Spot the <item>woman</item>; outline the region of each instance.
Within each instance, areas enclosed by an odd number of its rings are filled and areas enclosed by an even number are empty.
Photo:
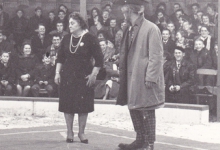
[[[216,29],[217,27],[214,23],[210,21],[210,18],[208,14],[203,14],[202,17],[202,25],[207,26],[210,28],[210,35],[215,38],[216,38],[218,33]]]
[[[88,24],[89,28],[94,25],[96,15],[97,17],[98,15],[101,19],[101,14],[99,9],[95,7],[91,10],[91,15],[89,19],[88,20]]]
[[[92,34],[97,37],[98,31],[103,30],[107,31],[107,27],[103,26],[103,24],[101,22],[101,18],[98,16],[97,15],[94,19],[94,25],[90,27],[90,30],[89,30],[91,34]]]
[[[14,64],[18,65],[16,67],[17,85],[16,84],[17,90],[17,95],[20,96],[27,96],[29,93],[31,86],[33,85],[34,79],[35,69],[34,71],[35,66],[39,63],[39,60],[36,55],[32,54],[31,51],[32,51],[31,44],[28,42],[24,42],[22,46],[23,54],[18,56],[17,62]]]
[[[61,49],[58,53],[57,63],[56,68],[55,83],[59,85],[60,90],[59,97],[59,111],[64,112],[64,116],[66,121],[67,129],[67,137],[66,142],[71,143],[73,142],[74,133],[73,132],[73,126],[74,114],[77,113],[78,114],[79,130],[78,136],[82,143],[88,143],[88,140],[84,134],[88,113],[94,111],[94,91],[93,86],[100,68],[103,66],[103,55],[98,42],[97,38],[90,34],[87,29],[86,23],[80,15],[79,13],[72,13],[69,17],[69,24],[70,34],[66,35],[62,41]],[[91,59],[94,57],[95,61],[94,68]]]

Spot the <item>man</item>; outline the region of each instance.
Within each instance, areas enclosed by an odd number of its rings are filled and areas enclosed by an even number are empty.
[[[161,35],[159,28],[154,24],[143,17],[144,7],[144,2],[141,0],[125,0],[120,1],[123,5],[121,9],[123,14],[125,18],[132,26],[126,29],[122,42],[120,54],[119,66],[120,78],[120,85],[119,94],[117,100],[117,104],[122,105],[126,105],[127,103],[136,134],[136,140],[130,144],[119,144],[119,147],[124,150],[135,150],[141,148],[145,150],[154,150],[155,134],[155,109],[160,107],[164,105],[164,86],[163,63],[163,47]]]
[[[164,52],[168,52],[170,55],[173,54],[174,49],[175,45],[175,42],[170,38],[171,34],[170,36],[170,30],[168,29],[164,29],[162,30],[162,34],[163,48]]]
[[[68,34],[68,32],[64,31],[64,25],[62,21],[57,21],[56,26],[56,30],[51,31],[49,34],[53,36],[54,35],[59,34],[61,38],[61,40],[62,40],[64,36]]]
[[[172,60],[167,71],[168,75],[167,74],[168,80],[166,90],[166,102],[181,103],[191,103],[190,100],[189,90],[190,86],[192,86],[194,82],[195,71],[195,67],[194,66],[191,62],[184,59],[185,54],[185,50],[181,47],[178,47],[178,46],[173,49],[175,49],[173,55],[174,53],[175,60]]]
[[[110,25],[111,26],[107,27],[108,35],[111,37],[109,37],[111,42],[115,45],[115,36],[119,29],[117,25],[117,23],[116,18],[110,18]]]
[[[194,3],[191,5],[192,13],[190,16],[190,18],[192,22],[194,28],[196,29],[196,28],[199,24],[199,20],[197,14],[198,11],[200,11],[200,5],[198,3]]]

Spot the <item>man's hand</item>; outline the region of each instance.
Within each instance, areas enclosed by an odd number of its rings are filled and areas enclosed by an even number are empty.
[[[153,88],[156,84],[155,82],[147,81],[145,83],[147,88],[149,89]]]
[[[172,84],[169,88],[169,89],[172,93],[174,90],[174,86]]]
[[[180,86],[178,85],[175,86],[176,90],[176,91],[180,91]]]
[[[48,85],[48,81],[44,81],[44,84],[47,85]]]

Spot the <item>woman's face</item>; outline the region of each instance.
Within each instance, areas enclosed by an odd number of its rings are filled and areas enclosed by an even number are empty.
[[[207,16],[203,16],[202,18],[202,22],[206,25],[209,25],[209,17]]]
[[[1,61],[4,63],[7,63],[9,60],[9,53],[3,53],[1,57]]]
[[[38,9],[38,11],[37,9],[35,13],[39,18],[42,14],[42,10]]]
[[[58,16],[62,21],[65,17],[67,15],[63,12],[59,12]]]
[[[99,19],[97,15],[94,19],[94,25],[97,25],[99,22],[100,24]]]
[[[27,45],[24,45],[23,51],[24,55],[30,55],[31,53],[31,46],[29,44],[25,44]]]
[[[163,13],[161,12],[160,11],[157,15],[158,19],[162,18],[163,17],[164,17]]]
[[[206,38],[209,34],[209,32],[206,27],[201,27],[200,29],[200,33],[202,37]]]
[[[51,12],[49,13],[49,17],[52,21],[55,17],[55,14]]]
[[[179,40],[183,37],[182,36],[180,32],[177,32],[176,35],[176,39]]]
[[[92,12],[92,16],[94,17],[98,15],[97,10],[94,9]]]
[[[210,7],[207,7],[207,12],[209,15],[213,15],[214,14],[214,10]]]
[[[17,15],[20,19],[22,17],[23,13],[23,12],[19,10],[17,13]]]
[[[101,48],[103,52],[106,50],[107,46],[106,41],[102,41],[99,43]]]
[[[70,18],[69,21],[69,28],[71,33],[74,33],[78,31],[79,30],[81,30],[81,26],[79,24],[77,20]]]
[[[183,22],[183,29],[187,31],[192,27],[192,25],[188,23],[190,22]]]
[[[109,12],[105,11],[104,11],[102,15],[104,20],[107,20],[109,17]]]
[[[202,41],[198,40],[196,41],[195,42],[195,47],[194,45],[195,50],[200,51],[204,48],[204,43]]]
[[[168,25],[167,23],[167,28],[172,32],[175,28],[174,24],[173,23],[169,23]]]
[[[180,25],[181,25],[182,27],[184,22],[182,17],[180,17],[179,20]]]

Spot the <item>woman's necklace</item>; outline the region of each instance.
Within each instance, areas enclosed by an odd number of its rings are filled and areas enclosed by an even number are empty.
[[[77,44],[75,45],[73,45],[72,40],[73,35],[71,33],[70,43],[69,47],[70,53],[75,54],[77,51],[82,39],[85,34],[86,32],[87,34],[87,31],[83,31],[81,35],[81,36],[77,37],[79,38],[80,37],[80,38]],[[72,52],[71,47],[75,48],[74,52],[73,50]]]

